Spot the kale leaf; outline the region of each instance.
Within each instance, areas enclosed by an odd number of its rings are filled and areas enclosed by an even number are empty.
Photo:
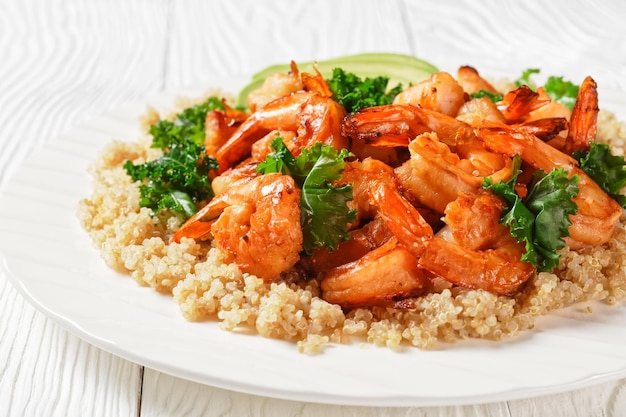
[[[515,79],[515,85],[518,87],[525,85],[532,89],[532,90],[536,90],[537,87],[531,78],[532,75],[540,73],[540,69],[536,68],[529,68],[524,70],[520,76],[516,81]]]
[[[572,110],[577,98],[579,87],[571,82],[563,79],[563,77],[549,76],[544,86],[546,91],[552,100],[559,102],[563,104]]]
[[[152,137],[151,147],[163,150],[163,155],[157,159],[136,165],[130,160],[125,162],[124,168],[133,181],[139,181],[140,198],[140,206],[151,208],[155,215],[163,210],[170,210],[182,214],[185,219],[191,216],[197,211],[195,204],[213,195],[209,175],[209,171],[218,167],[215,159],[208,157],[204,145],[204,126],[206,115],[212,109],[224,109],[221,99],[212,97],[200,104],[185,109],[172,120],[159,120],[150,127],[149,132]]]
[[[503,96],[501,94],[489,92],[490,91],[482,90],[482,89],[477,92],[470,95],[471,99],[477,98],[488,97],[493,103],[497,103],[503,100]]]
[[[347,227],[356,218],[356,212],[347,207],[347,202],[352,200],[352,185],[344,185],[336,186],[331,183],[341,178],[344,166],[344,160],[353,155],[344,149],[339,152],[330,146],[318,142],[309,149],[303,149],[301,155],[295,157],[286,147],[281,136],[277,135],[271,143],[272,151],[263,162],[258,165],[257,171],[262,174],[274,172],[280,172],[293,177],[295,182],[301,189],[301,225],[304,237],[303,247],[305,252],[310,254],[313,249],[319,247],[324,247],[335,250],[339,242],[349,239]]]
[[[560,76],[549,76],[546,81],[543,87],[552,100],[563,104],[571,110],[575,104],[580,86],[578,86]],[[540,73],[540,70],[536,68],[530,68],[525,70],[519,78],[515,82],[516,86],[526,85],[533,90],[537,90],[537,85],[531,80],[531,75]]]
[[[572,223],[568,216],[575,214],[578,208],[572,200],[579,193],[578,182],[578,176],[569,177],[568,173],[562,168],[554,169],[548,174],[540,170],[536,171],[528,195],[523,199],[515,192],[515,185],[520,172],[521,160],[517,155],[514,159],[513,176],[508,182],[492,183],[490,178],[485,179],[483,187],[504,199],[506,204],[501,217],[501,223],[509,227],[511,235],[519,242],[525,242],[526,252],[522,257],[522,261],[528,262],[537,267],[539,271],[552,271],[559,263],[560,255],[556,252],[566,245],[562,238],[569,235],[569,227]]]
[[[402,91],[402,85],[399,84],[388,90],[389,77],[382,76],[362,79],[353,73],[347,72],[340,68],[335,68],[330,79],[327,80],[329,87],[333,94],[332,98],[344,106],[349,113],[354,113],[361,109],[374,106],[391,104],[395,96]]]
[[[579,161],[581,169],[588,175],[608,194],[614,199],[624,208],[626,208],[626,196],[619,193],[626,184],[626,162],[623,156],[617,156],[612,154],[608,145],[594,142],[591,142],[589,151],[576,151],[573,156]]]

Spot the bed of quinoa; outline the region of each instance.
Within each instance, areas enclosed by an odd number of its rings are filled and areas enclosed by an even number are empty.
[[[135,142],[114,141],[107,146],[90,168],[93,179],[92,195],[78,202],[78,217],[108,266],[129,275],[140,284],[171,295],[185,319],[193,321],[217,321],[224,330],[232,330],[244,327],[255,330],[259,335],[293,341],[301,352],[318,353],[329,343],[351,343],[364,340],[374,344],[395,348],[406,345],[427,349],[435,348],[439,342],[454,342],[466,338],[506,339],[533,327],[537,317],[571,304],[591,300],[614,304],[626,298],[626,215],[622,217],[610,242],[603,246],[577,251],[563,250],[560,267],[552,273],[539,273],[514,297],[498,296],[482,290],[449,288],[412,300],[410,309],[362,308],[345,313],[340,307],[322,300],[318,283],[314,280],[299,283],[291,277],[269,284],[252,275],[242,273],[235,264],[225,264],[221,252],[209,243],[184,238],[179,245],[168,241],[180,223],[178,218],[153,216],[150,208],[139,208],[139,191],[121,166],[128,159],[138,163],[158,157],[160,151],[149,148],[150,139],[147,135]],[[614,153],[623,156],[626,126],[609,113],[600,112],[598,140],[610,144]],[[148,122],[157,115],[152,111],[144,122]],[[198,323],[198,332],[206,324]]]

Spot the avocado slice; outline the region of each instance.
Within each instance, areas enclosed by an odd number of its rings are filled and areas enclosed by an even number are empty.
[[[346,71],[353,73],[362,78],[384,76],[389,77],[389,85],[394,86],[400,82],[404,87],[420,82],[439,70],[435,66],[425,61],[412,56],[395,53],[363,53],[354,55],[343,56],[322,61],[316,61],[297,63],[300,72],[314,73],[313,64],[317,63],[318,69],[325,78],[330,78],[334,68],[341,68]],[[268,75],[279,72],[290,72],[290,64],[278,64],[269,66],[253,75],[251,81],[240,92],[237,98],[237,106],[246,108],[246,100],[249,93],[261,86]]]

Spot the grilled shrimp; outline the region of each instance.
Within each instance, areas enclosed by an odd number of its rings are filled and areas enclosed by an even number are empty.
[[[579,91],[571,116],[569,130],[563,151],[571,155],[574,151],[581,150],[589,150],[590,142],[596,140],[597,128],[597,120],[599,112],[597,86],[594,80],[590,77],[586,77],[579,89]]]
[[[432,75],[427,79],[419,83],[408,88],[397,95],[394,99],[393,104],[408,105],[418,106],[429,110],[433,110],[451,116],[456,116],[459,109],[466,100],[466,96],[465,92],[459,83],[448,72],[439,72]]]
[[[534,272],[534,266],[520,260],[525,250],[524,244],[518,242],[511,236],[507,227],[499,223],[503,203],[491,193],[484,192],[476,194],[462,194],[446,207],[444,221],[447,226],[436,236],[427,242],[419,260],[419,266],[453,284],[468,288],[479,288],[500,295],[509,295],[519,290]]]
[[[348,141],[341,136],[341,122],[346,113],[344,108],[338,103],[328,97],[324,97],[314,92],[302,91],[275,99],[250,115],[218,150],[215,155],[219,165],[219,172],[223,172],[248,156],[254,143],[274,130],[284,130],[296,132],[294,140],[294,149],[298,151],[311,145],[316,142],[320,142],[331,145],[339,150],[348,147]]]
[[[334,268],[327,272],[321,283],[322,298],[331,303],[337,304],[344,308],[349,308],[365,306],[392,306],[394,302],[404,298],[421,295],[432,287],[429,274],[423,269],[419,267],[415,256],[395,239],[391,239],[381,246],[373,250],[357,260]]]
[[[483,78],[480,75],[476,69],[470,66],[461,66],[457,72],[457,79],[459,84],[467,94],[473,94],[482,91],[494,94],[499,94],[498,90],[493,85]]]
[[[350,183],[353,187],[353,200],[349,203],[357,212],[356,225],[364,225],[352,230],[349,240],[339,243],[336,252],[321,248],[315,251],[308,261],[308,266],[316,275],[343,264],[354,261],[380,246],[392,238],[402,241],[418,254],[423,241],[433,236],[432,228],[419,212],[402,194],[392,168],[376,159],[367,158],[363,161],[354,161],[346,164],[340,183]]]
[[[487,147],[497,152],[511,156],[519,155],[521,159],[535,168],[548,172],[555,168],[563,168],[572,176],[577,175],[579,179],[579,194],[573,200],[578,206],[578,213],[570,217],[572,224],[569,229],[569,236],[566,240],[570,247],[575,249],[590,245],[600,245],[609,241],[612,236],[614,228],[622,213],[622,207],[601,189],[586,173],[577,166],[577,162],[571,157],[537,138],[533,135],[525,132],[521,132],[510,126],[499,125],[497,126],[484,127],[478,131]]]
[[[347,164],[341,182],[353,184],[354,201],[360,218],[375,218],[361,232],[352,234],[350,241],[343,243],[353,249],[353,253],[342,261],[340,265],[332,264],[330,269],[319,269],[324,275],[321,284],[324,299],[347,308],[359,306],[390,305],[396,300],[418,295],[430,288],[429,274],[417,265],[417,258],[423,250],[425,242],[432,238],[433,230],[413,205],[401,194],[391,168],[379,161],[367,158],[364,162],[355,162]],[[338,261],[340,259],[328,255],[322,256],[322,260]],[[320,264],[320,260],[314,257],[314,263]]]
[[[466,123],[474,127],[478,127],[485,121],[505,123],[505,119],[504,116],[495,103],[489,97],[483,97],[479,98],[475,98],[464,103],[459,110],[456,119]]]
[[[276,99],[302,90],[304,85],[301,80],[298,68],[295,62],[291,60],[290,71],[286,73],[279,72],[268,75],[264,81],[261,87],[251,92],[247,98],[246,103],[251,112],[254,112],[266,105],[268,103]]]
[[[251,161],[241,164],[224,172],[213,179],[211,184],[214,194],[218,196],[227,192],[234,187],[247,181],[258,175],[257,174],[257,169],[258,163],[254,161]]]
[[[402,195],[392,169],[381,162],[373,159],[367,159],[362,162],[354,162],[346,164],[344,173],[340,182],[353,184],[353,196],[359,218],[369,219],[380,216],[393,235],[413,253],[417,256],[422,249],[423,242],[433,236],[433,229],[426,221],[418,210]]]
[[[410,105],[393,104],[366,108],[345,117],[342,127],[342,133],[347,137],[360,139],[369,144],[392,147],[396,146],[405,147],[418,135],[428,132],[435,132],[441,141],[451,146],[455,145],[469,136],[473,136],[473,131],[471,126],[453,117],[436,111]]]
[[[178,242],[184,237],[199,239],[211,233],[218,247],[245,272],[256,275],[266,281],[271,281],[279,275],[292,269],[299,259],[299,254],[302,249],[303,237],[300,222],[300,192],[291,177],[277,173],[273,173],[252,178],[233,187],[229,191],[214,198],[202,209],[181,226],[173,237],[173,241]]]
[[[334,251],[324,247],[315,249],[311,256],[303,260],[304,265],[314,276],[344,264],[355,261],[375,249],[381,246],[386,242],[394,237],[391,231],[379,215],[361,227],[351,230],[349,240],[340,242]]]
[[[457,146],[457,153],[455,153],[433,133],[426,133],[417,137],[410,143],[409,148],[412,157],[401,166],[394,169],[401,186],[410,191],[419,203],[442,214],[448,203],[456,199],[460,192],[472,193],[480,190],[485,177],[490,177],[495,181],[506,180],[510,179],[512,164],[511,159],[488,150],[475,137]]]
[[[213,156],[217,151],[228,139],[235,131],[237,128],[248,116],[246,112],[230,107],[227,103],[223,102],[225,110],[221,110],[215,109],[208,112],[205,118],[205,137],[204,144],[208,155]]]

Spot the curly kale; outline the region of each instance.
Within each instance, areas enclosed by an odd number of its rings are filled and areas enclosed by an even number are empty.
[[[560,76],[549,76],[546,81],[543,87],[552,100],[564,104],[571,110],[573,107],[576,101],[579,89],[579,86],[567,80]],[[514,82],[518,86],[525,85],[534,90],[536,90],[537,86],[531,79],[531,75],[540,73],[540,70],[536,68],[530,68],[525,70],[519,78]]]
[[[187,219],[197,211],[195,204],[213,195],[209,175],[209,171],[218,167],[215,159],[208,157],[203,143],[206,113],[214,109],[224,109],[222,102],[218,97],[212,97],[201,104],[187,108],[171,120],[159,120],[149,128],[149,132],[152,137],[152,147],[163,150],[163,154],[160,158],[137,165],[130,161],[125,161],[124,168],[133,181],[138,181],[141,198],[139,206],[151,208],[155,215],[164,209],[180,213]]]
[[[524,242],[526,246],[526,251],[521,260],[536,266],[539,271],[551,271],[559,265],[560,256],[557,252],[565,246],[564,237],[569,236],[569,228],[571,224],[570,215],[576,214],[578,207],[572,200],[576,197],[579,191],[578,185],[579,177],[574,175],[570,178],[567,172],[563,168],[554,169],[548,173],[537,170],[527,196],[523,199],[515,192],[515,186],[520,170],[521,161],[520,157],[514,157],[514,176],[508,181],[494,184],[488,177],[482,187],[503,198],[506,204],[501,219],[501,223],[509,227],[511,235],[515,237],[518,242]]]
[[[624,208],[626,208],[626,196],[620,194],[621,190],[626,186],[626,162],[623,156],[617,156],[612,154],[608,145],[594,142],[591,142],[589,150],[574,152],[574,157],[579,161],[581,169],[588,175],[608,194],[614,199]]]
[[[303,149],[301,155],[294,157],[284,144],[282,137],[278,134],[271,144],[272,151],[257,168],[258,172],[264,174],[275,172],[280,172],[293,177],[296,183],[301,189],[301,222],[304,238],[303,246],[306,253],[310,253],[315,247],[326,247],[332,250],[336,249],[338,243],[349,238],[348,224],[356,218],[356,212],[347,207],[347,202],[353,199],[351,185],[344,185],[336,186],[331,183],[341,178],[344,167],[344,159],[353,155],[344,149],[339,152],[329,145],[323,145],[319,141],[309,149]]]
[[[399,84],[392,88],[388,89],[389,78],[384,76],[362,79],[353,73],[347,72],[340,68],[334,68],[332,78],[327,80],[329,87],[333,94],[333,99],[343,105],[346,110],[350,113],[356,112],[361,109],[374,106],[391,104],[395,96],[402,91],[402,85]]]

